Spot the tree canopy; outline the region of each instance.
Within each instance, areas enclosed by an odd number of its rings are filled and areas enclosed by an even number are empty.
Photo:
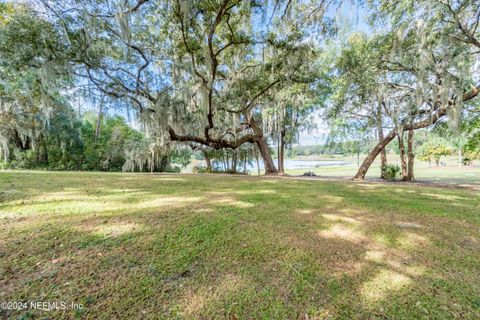
[[[0,147],[4,159],[10,159],[12,150],[35,150],[37,163],[48,163],[48,148],[54,140],[65,150],[72,146],[85,146],[82,152],[105,154],[94,146],[101,140],[102,125],[113,120],[112,113],[132,118],[142,133],[126,134],[134,140],[109,145],[111,154],[101,161],[113,163],[122,161],[112,167],[128,170],[165,169],[171,155],[187,148],[208,152],[230,149],[235,160],[244,148],[249,156],[260,153],[267,174],[283,172],[284,150],[295,144],[298,133],[315,126],[315,117],[320,113],[331,132],[331,141],[347,141],[349,152],[359,154],[368,146],[365,141],[378,141],[359,168],[356,178],[362,179],[376,156],[382,153],[382,166],[386,165],[385,147],[397,137],[402,156],[413,155],[413,130],[431,127],[447,118],[451,131],[465,130],[475,140],[476,134],[472,127],[462,125],[462,118],[475,118],[478,112],[478,73],[480,12],[474,0],[448,1],[371,0],[363,4],[371,32],[349,31],[348,22],[334,14],[342,5],[342,1],[311,0],[307,1],[171,0],[72,0],[64,1],[43,0],[39,1],[7,2],[0,5],[0,90],[1,102]],[[89,128],[82,119],[82,106],[96,110],[96,117]],[[278,148],[278,169],[272,158],[272,145]],[[81,133],[90,130],[90,136],[84,140]],[[475,142],[467,141],[463,145],[474,148]],[[402,168],[407,171],[407,162],[404,158]],[[404,144],[404,135],[408,135],[406,150]]]

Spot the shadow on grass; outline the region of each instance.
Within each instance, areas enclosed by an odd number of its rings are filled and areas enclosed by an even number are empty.
[[[349,184],[277,179],[268,180],[219,177],[183,177],[136,175],[69,175],[44,173],[35,176],[49,180],[49,185],[30,180],[27,174],[11,178],[19,193],[3,195],[0,211],[3,232],[0,237],[1,267],[0,282],[2,301],[70,301],[84,304],[84,310],[32,314],[68,319],[77,316],[95,318],[146,318],[160,315],[165,318],[359,318],[476,318],[480,309],[478,270],[479,256],[478,219],[474,216],[478,198],[470,201],[472,194],[459,191],[429,189],[421,192],[407,187],[356,187]],[[28,313],[8,311],[0,315],[10,317]]]

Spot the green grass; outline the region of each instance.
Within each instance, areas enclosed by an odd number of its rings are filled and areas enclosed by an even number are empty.
[[[480,319],[480,196],[476,190],[418,186],[405,184],[360,183],[282,178],[238,177],[216,175],[162,175],[105,173],[0,172],[0,301],[65,301],[83,304],[83,310],[47,311],[0,311],[0,318],[109,319],[363,319]]]

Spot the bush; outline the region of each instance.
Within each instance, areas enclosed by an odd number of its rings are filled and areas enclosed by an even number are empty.
[[[387,165],[382,168],[382,176],[386,178],[384,179],[391,180],[395,180],[400,171],[400,167],[397,165]]]
[[[218,167],[216,168],[212,168],[209,172],[206,167],[201,165],[200,165],[192,167],[192,172],[195,173],[203,173],[222,174],[231,174],[244,175],[248,175],[250,171],[246,171],[245,173],[242,171],[236,171],[236,172],[231,169],[227,170],[224,170]]]
[[[165,170],[165,172],[170,173],[179,173],[181,172],[181,168],[177,166],[168,166]]]
[[[33,150],[26,150],[26,151],[19,149],[15,148],[14,150],[13,148],[13,155],[12,159],[10,163],[12,169],[28,169],[32,167],[35,158],[35,154]]]
[[[194,166],[192,169],[192,172],[195,173],[207,173],[207,168],[203,166],[199,165],[198,166]]]
[[[12,167],[10,163],[9,162],[1,161],[0,162],[0,170],[2,170],[11,169]]]
[[[468,157],[463,157],[462,161],[462,165],[464,165],[468,166],[472,165],[472,160]]]

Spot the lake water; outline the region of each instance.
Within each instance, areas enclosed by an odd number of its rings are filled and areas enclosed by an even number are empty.
[[[352,163],[338,160],[298,160],[286,159],[284,162],[285,169],[293,169],[312,168],[328,166],[348,165]],[[275,162],[277,162],[276,159]]]
[[[284,162],[285,169],[289,170],[298,169],[313,169],[319,167],[334,166],[349,165],[352,163],[338,160],[303,160],[285,159]],[[256,169],[256,162],[254,161],[252,166],[249,166],[249,169]],[[260,168],[263,169],[263,161],[259,160]],[[277,159],[273,159],[276,166],[278,165]]]

